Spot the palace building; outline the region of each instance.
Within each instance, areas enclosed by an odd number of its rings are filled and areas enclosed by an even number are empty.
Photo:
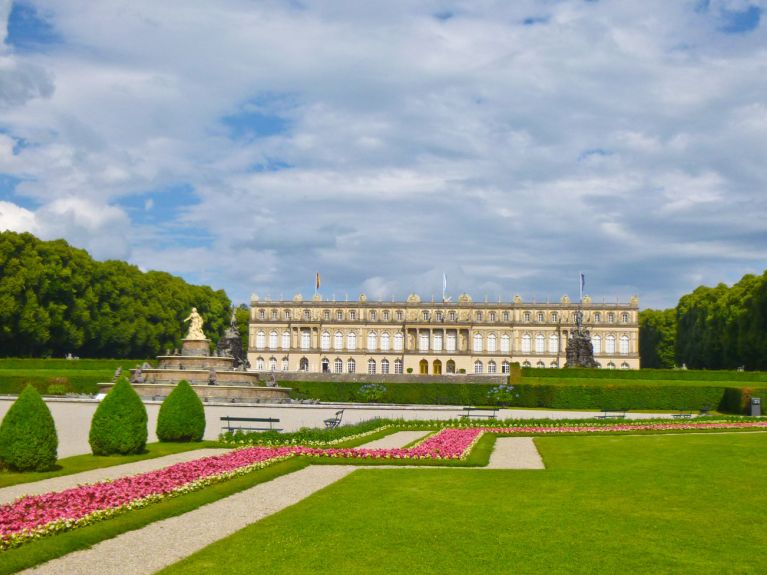
[[[608,369],[638,369],[640,365],[638,342],[638,298],[632,297],[628,303],[595,303],[587,296],[580,305],[563,296],[559,303],[523,302],[517,295],[513,302],[479,303],[464,293],[455,301],[424,302],[416,295],[409,296],[405,302],[370,301],[362,294],[357,301],[327,301],[316,295],[310,302],[297,295],[290,301],[260,300],[255,294],[251,299],[248,358],[252,369],[260,371],[302,371],[319,373],[424,374],[470,373],[495,375],[509,372],[511,363],[516,362],[525,367],[564,368],[568,335],[575,329],[575,312],[581,308],[584,327],[589,330],[596,360],[600,367]]]

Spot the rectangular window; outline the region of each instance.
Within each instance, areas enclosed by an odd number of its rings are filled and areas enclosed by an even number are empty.
[[[284,315],[284,319],[289,321],[291,317],[290,311],[289,310],[285,310]]]
[[[310,348],[310,344],[311,338],[310,332],[306,331],[305,331],[301,333],[301,349],[303,350],[307,350]]]
[[[311,316],[310,315],[310,311],[308,310],[304,310],[303,315],[304,317],[304,321],[309,321]]]
[[[325,321],[329,321],[330,319],[330,310],[324,310],[323,313],[323,318]]]
[[[377,314],[375,310],[371,310],[370,313],[370,319],[371,321],[375,321],[377,317]]]
[[[503,314],[503,321],[506,322],[510,321],[510,315],[509,311],[504,311]]]
[[[523,317],[524,322],[528,322],[528,324],[531,320],[531,314],[529,311],[525,311]]]
[[[489,321],[494,322],[496,321],[496,312],[492,311],[489,315]]]
[[[478,322],[482,321],[482,316],[483,318],[482,311],[476,311],[475,315],[476,319]]]
[[[396,313],[396,317],[397,321],[402,321],[403,319],[403,312],[399,310]]]
[[[430,316],[429,311],[425,310],[422,313],[422,317],[423,321],[429,321]]]
[[[390,318],[390,314],[388,310],[385,310],[383,313],[383,317],[384,321],[389,321]]]
[[[355,321],[356,319],[356,311],[353,310],[349,312],[349,318],[351,321]]]
[[[454,352],[456,349],[456,334],[454,333],[449,333],[447,334],[446,343],[446,350],[449,352]]]
[[[433,350],[438,352],[442,351],[443,341],[443,337],[442,333],[435,333],[433,339]]]
[[[543,312],[538,312],[537,315],[537,320],[539,323],[543,323],[545,321],[545,317]]]
[[[449,321],[453,322],[456,321],[456,312],[454,311],[450,311],[448,315]]]
[[[441,322],[444,318],[443,313],[442,311],[438,311],[436,315],[436,317],[437,321]]]
[[[419,336],[419,351],[428,351],[429,347],[429,334],[427,333],[421,333]]]
[[[343,311],[341,310],[337,310],[336,313],[336,320],[338,321],[342,321],[343,319]]]
[[[265,318],[265,311],[263,310],[259,310],[258,318],[261,320],[264,320]]]
[[[271,311],[271,319],[276,321],[277,319],[278,321],[278,310],[274,309],[272,310]]]

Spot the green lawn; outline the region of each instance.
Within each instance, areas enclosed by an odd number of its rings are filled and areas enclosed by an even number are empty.
[[[767,433],[756,434],[544,437],[535,439],[548,467],[543,471],[437,470],[361,470],[294,506],[251,526],[173,566],[162,573],[393,573],[687,573],[765,573],[767,568],[764,540],[767,529],[767,459],[761,456],[767,447]]]
[[[52,384],[68,383],[68,391],[79,393],[95,393],[97,389],[96,383],[111,381],[115,371],[118,366],[122,367],[123,372],[127,374],[128,370],[145,361],[132,359],[90,359],[76,360],[54,359],[32,359],[0,358],[0,394],[18,394],[28,384],[32,384],[42,393],[46,393],[48,388]]]

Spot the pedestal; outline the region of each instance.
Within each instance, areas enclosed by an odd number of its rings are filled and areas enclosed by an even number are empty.
[[[186,339],[182,341],[182,348],[181,352],[182,356],[209,356],[210,352],[210,340],[206,339],[196,340]]]

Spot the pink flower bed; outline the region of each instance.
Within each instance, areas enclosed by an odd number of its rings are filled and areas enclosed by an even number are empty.
[[[229,453],[178,464],[151,472],[41,495],[23,497],[10,504],[0,506],[0,548],[12,547],[26,540],[88,524],[130,509],[134,509],[176,494],[185,493],[224,479],[249,472],[279,460],[296,455],[349,458],[392,459],[459,459],[467,453],[482,433],[481,429],[445,429],[412,448],[402,449],[323,449],[298,446],[286,447],[255,447],[236,450]]]
[[[247,473],[275,462],[297,455],[339,458],[386,459],[411,459],[454,460],[466,457],[483,433],[570,433],[627,431],[756,428],[767,428],[767,421],[752,422],[626,423],[582,426],[574,425],[445,428],[413,447],[389,449],[347,448],[327,449],[299,446],[277,447],[253,447],[234,450],[226,454],[208,457],[167,467],[163,469],[100,483],[85,485],[59,492],[23,497],[12,503],[0,506],[0,549],[16,546],[27,540],[89,524],[131,509],[136,509],[171,496],[189,492],[222,480]]]

